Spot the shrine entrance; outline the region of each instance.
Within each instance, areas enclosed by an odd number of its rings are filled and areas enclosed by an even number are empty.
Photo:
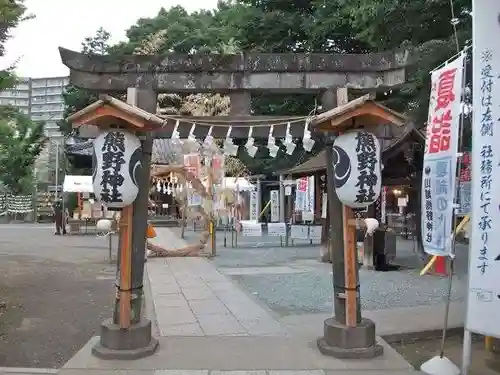
[[[134,357],[150,355],[156,347],[151,336],[151,324],[141,315],[145,244],[148,213],[148,205],[151,182],[150,167],[154,139],[199,140],[204,143],[219,139],[224,139],[223,154],[237,156],[238,148],[232,140],[263,138],[268,140],[267,148],[271,157],[275,157],[280,148],[276,143],[277,139],[284,138],[287,151],[295,147],[294,138],[301,138],[309,153],[314,143],[309,126],[310,116],[250,116],[252,94],[307,93],[320,96],[323,109],[327,110],[348,102],[338,103],[335,94],[336,87],[349,87],[352,92],[364,93],[368,91],[385,90],[403,83],[408,62],[408,52],[363,55],[291,54],[186,55],[170,54],[164,57],[152,56],[124,56],[118,61],[103,55],[87,55],[60,48],[62,61],[70,70],[70,82],[77,87],[98,92],[127,92],[127,104],[109,96],[79,112],[80,120],[90,113],[86,121],[81,121],[80,136],[92,138],[98,135],[100,125],[121,125],[136,127],[142,144],[142,170],[138,178],[139,193],[133,204],[134,217],[128,225],[131,229],[131,263],[126,263],[120,252],[119,267],[123,278],[131,277],[129,289],[119,289],[124,296],[120,301],[121,309],[130,308],[132,320],[120,319],[120,324],[134,329],[115,331],[117,322],[107,322],[102,326],[100,343],[94,348],[94,354],[106,358],[124,358],[132,349]],[[213,117],[157,116],[157,94],[168,93],[221,93],[229,96],[231,103],[230,115]],[[212,176],[208,175],[206,203],[210,205],[215,194]],[[338,230],[331,238],[331,247],[342,247],[342,231]],[[212,234],[211,251],[215,256],[215,242],[214,219],[210,217],[209,230]],[[285,184],[282,180],[279,187],[280,197],[284,197]],[[203,157],[213,164],[214,154]],[[279,224],[285,225],[281,208]],[[261,208],[258,202],[254,210],[259,214]],[[253,143],[246,147],[249,154],[253,149]],[[108,108],[105,112],[96,108],[103,105]],[[155,125],[146,130],[144,123]],[[346,105],[345,111],[351,111],[350,105]],[[329,196],[329,201],[335,200],[335,196]]]

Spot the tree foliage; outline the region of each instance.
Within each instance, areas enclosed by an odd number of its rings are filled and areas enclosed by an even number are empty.
[[[0,0],[0,57],[3,57],[5,53],[5,42],[9,39],[11,30],[15,28],[24,20],[32,16],[25,16],[26,11],[26,7],[24,4],[24,0]],[[13,66],[5,70],[0,70],[0,90],[6,89],[14,86],[16,82],[15,76],[13,73]]]
[[[11,107],[0,107],[0,176],[3,183],[12,193],[17,194],[30,193],[33,185],[33,166],[41,151],[45,140],[43,123],[31,121],[28,116]]]
[[[28,117],[15,108],[8,106],[0,106],[0,181],[10,192],[17,194],[30,193],[33,185],[33,169],[35,161],[40,153],[45,139],[43,123],[32,122]],[[23,0],[0,0],[0,57],[5,55],[5,43],[10,36],[10,32],[24,20],[32,16],[26,16],[26,8]],[[8,69],[0,70],[0,91],[13,87],[16,83],[16,78],[13,73],[14,65]]]
[[[65,108],[63,118],[58,124],[60,129],[65,135],[72,131],[72,125],[65,121],[65,118],[98,100],[98,93],[76,87],[77,86],[69,85],[63,93],[63,99],[65,104]],[[102,27],[97,30],[95,35],[93,36],[86,37],[82,43],[81,50],[82,53],[91,54],[98,54],[102,55],[108,53],[110,33],[105,30]]]
[[[450,21],[454,17],[459,21],[457,28],[459,44],[461,48],[471,36],[470,18],[466,11],[471,9],[471,0],[453,0],[453,13],[448,0],[226,0],[222,0],[214,11],[202,10],[189,13],[179,5],[168,9],[162,8],[155,17],[139,19],[127,32],[128,40],[114,46],[87,40],[88,50],[118,55],[135,53],[163,55],[169,52],[190,53],[234,53],[250,51],[273,53],[304,52],[339,53],[366,53],[404,49],[413,51],[411,55],[413,65],[407,69],[407,82],[386,97],[386,105],[413,116],[417,124],[424,125],[426,120],[429,90],[429,71],[456,53],[456,46],[453,26]],[[224,114],[230,103],[222,96],[212,96],[204,94],[185,96],[171,94],[160,96],[159,101],[163,113],[190,115],[202,113],[207,114]],[[313,109],[318,98],[310,95],[286,95],[272,96],[263,94],[252,97],[252,110],[253,114],[286,115],[306,115]],[[279,167],[287,168],[307,156],[299,153],[289,156],[280,151],[278,159],[270,159],[264,146],[253,160],[247,156],[244,150],[240,151],[239,159],[254,173],[266,173]],[[75,99],[67,100],[69,113],[79,109],[87,99],[79,101]],[[104,33],[95,37],[107,41]]]

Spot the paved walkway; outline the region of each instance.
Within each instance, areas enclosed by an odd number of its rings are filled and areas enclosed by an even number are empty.
[[[231,335],[245,336],[250,335],[281,335],[286,334],[284,328],[260,306],[239,289],[226,277],[218,272],[212,265],[202,258],[158,258],[149,260],[147,266],[156,317],[161,336],[208,336]]]
[[[99,375],[121,374],[132,375],[345,375],[401,375],[418,374],[399,354],[382,340],[379,341],[385,348],[383,356],[369,360],[341,360],[321,355],[316,346],[316,339],[322,332],[322,320],[311,321],[312,325],[299,332],[291,321],[282,321],[266,307],[238,287],[236,283],[218,271],[212,262],[204,258],[152,258],[147,261],[147,294],[152,305],[146,309],[158,328],[159,349],[153,356],[135,361],[103,361],[89,354],[99,337],[92,338],[59,372],[64,375],[94,374]],[[161,232],[160,238],[167,239],[172,247],[183,244],[169,228],[158,228],[156,232]]]

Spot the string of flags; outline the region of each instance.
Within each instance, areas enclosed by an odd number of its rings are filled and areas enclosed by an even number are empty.
[[[284,123],[278,123],[264,126],[269,126],[269,132],[267,146],[269,154],[272,158],[276,158],[280,147],[280,145],[274,136],[274,127],[280,125],[286,125],[286,130],[285,137],[282,143],[285,147],[285,154],[292,155],[297,146],[293,139],[291,132],[291,122],[298,122],[298,119]],[[171,137],[173,144],[177,145],[181,145],[185,142],[196,143],[195,131],[197,124],[193,122],[187,140],[182,140],[178,129],[181,121],[177,119]],[[222,149],[223,155],[236,156],[240,147],[234,144],[234,140],[231,135],[233,126],[229,126],[223,143]],[[303,149],[307,152],[311,152],[315,143],[311,136],[311,132],[309,126],[310,122],[310,118],[303,118],[301,121],[305,120],[302,141]],[[244,147],[250,157],[254,158],[259,148],[255,144],[255,139],[253,136],[255,126],[249,126],[247,141]],[[203,142],[203,146],[208,149],[216,150],[217,146],[212,135],[213,125],[211,125]]]

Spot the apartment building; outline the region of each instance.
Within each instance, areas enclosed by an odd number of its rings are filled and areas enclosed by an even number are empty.
[[[63,92],[69,81],[69,77],[49,77],[47,78],[22,78],[16,87],[6,91],[0,92],[0,105],[12,105],[18,107],[25,113],[29,115],[32,120],[37,121],[44,121],[46,133],[50,138],[60,136],[59,128],[57,124],[63,117],[64,109]]]
[[[4,91],[0,92],[0,105],[11,105],[19,108],[23,112],[28,115],[30,115],[31,99],[31,78],[21,78],[17,86],[11,89]]]

